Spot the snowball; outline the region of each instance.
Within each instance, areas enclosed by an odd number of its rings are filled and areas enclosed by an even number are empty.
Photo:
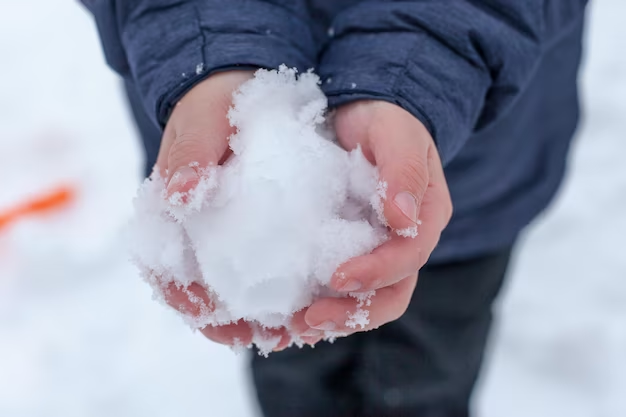
[[[351,258],[369,253],[388,238],[381,209],[387,184],[379,180],[377,171],[358,148],[349,153],[337,145],[325,119],[327,101],[319,86],[319,78],[310,72],[297,76],[296,71],[282,66],[279,71],[260,70],[234,94],[229,119],[238,132],[228,140],[234,155],[222,166],[197,169],[202,177],[199,186],[185,196],[176,194],[168,198],[164,181],[156,171],[143,185],[135,202],[136,214],[132,223],[133,257],[148,281],[161,297],[171,282],[183,288],[195,282],[210,290],[213,309],[206,309],[202,317],[191,320],[193,326],[218,325],[244,320],[254,325],[254,343],[264,352],[270,351],[280,339],[268,336],[262,330],[289,326],[292,315],[322,296],[332,293],[328,287],[332,275],[339,266]],[[356,327],[367,320],[366,316],[353,318]]]

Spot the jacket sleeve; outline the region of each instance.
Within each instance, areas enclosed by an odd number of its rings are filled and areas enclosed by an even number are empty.
[[[81,0],[95,16],[107,61],[112,68],[136,85],[141,95],[147,112],[158,125],[164,126],[175,103],[193,86],[213,73],[229,69],[244,68],[275,68],[282,64],[305,70],[314,66],[316,51],[310,28],[304,0]]]
[[[576,29],[583,17],[587,0],[371,0],[349,8],[338,15],[329,31],[330,40],[322,54],[320,72],[325,81],[324,89],[334,107],[354,100],[376,98],[398,104],[420,119],[433,135],[445,165],[450,161],[473,132],[489,126],[515,102],[536,70],[544,52],[571,30]]]

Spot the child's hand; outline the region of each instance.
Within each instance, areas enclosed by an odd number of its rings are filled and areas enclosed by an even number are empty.
[[[229,148],[228,139],[234,132],[226,116],[232,103],[232,93],[242,84],[253,77],[253,71],[230,71],[213,75],[190,90],[178,103],[173,111],[165,129],[157,162],[157,166],[169,182],[168,193],[185,192],[195,187],[199,180],[198,172],[189,165],[197,162],[201,168],[216,165],[224,159]],[[175,181],[170,180],[175,176]]]
[[[384,212],[390,226],[394,231],[418,226],[420,219],[419,234],[415,239],[402,237],[392,232],[392,238],[368,255],[352,259],[340,267],[333,277],[331,287],[342,292],[363,292],[377,290],[368,308],[370,324],[364,330],[371,330],[398,318],[406,311],[416,284],[418,271],[426,262],[438,242],[441,233],[448,223],[452,214],[452,205],[443,170],[433,139],[421,122],[403,109],[387,102],[364,101],[347,105],[338,111],[336,119],[337,134],[342,145],[349,150],[361,146],[366,157],[378,166],[382,179],[388,183]],[[352,298],[339,299],[327,298],[316,301],[309,309],[304,317],[307,325],[317,329],[351,333],[358,330],[347,328],[348,312],[355,313],[357,301]]]
[[[253,77],[253,71],[231,71],[214,75],[196,86],[182,98],[174,110],[165,130],[157,162],[157,166],[168,183],[168,194],[179,192],[184,193],[194,188],[200,180],[196,167],[190,164],[198,163],[198,168],[204,168],[210,165],[217,165],[227,157],[229,152],[228,137],[235,132],[227,118],[227,113],[232,103],[232,93],[243,83]],[[169,305],[183,313],[197,317],[204,311],[213,307],[207,291],[200,284],[192,284],[186,290],[179,289],[172,283],[168,289],[166,299]],[[216,327],[210,326],[200,330],[206,337],[218,343],[229,345],[239,344],[248,345],[252,339],[252,330],[247,323],[240,321],[239,323]],[[271,332],[283,336],[278,348],[284,347],[291,342],[284,330]]]

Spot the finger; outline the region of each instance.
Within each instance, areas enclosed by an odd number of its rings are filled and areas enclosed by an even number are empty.
[[[361,303],[353,298],[325,298],[317,301],[309,307],[305,317],[306,322],[314,329],[350,333],[375,329],[386,323],[396,320],[405,312],[410,302],[417,280],[417,274],[402,280],[395,285],[378,290],[371,300],[371,305],[357,306]],[[362,328],[349,325],[358,309],[367,311],[369,323]]]
[[[209,314],[214,311],[215,307],[206,290],[197,283],[193,283],[186,287],[179,286],[174,283],[170,283],[165,292],[165,299],[168,305],[185,315],[190,316],[196,319],[205,317]],[[208,326],[200,330],[203,335],[216,342],[227,345],[241,345],[246,346],[250,344],[252,340],[252,332],[249,326],[243,320],[237,323],[221,326]]]
[[[162,147],[157,163],[162,171],[167,170],[166,181],[168,185],[168,191],[170,195],[177,192],[185,193],[196,186],[200,179],[199,169],[219,164],[225,155],[228,148],[228,139],[235,131],[228,121],[227,114],[232,102],[232,92],[242,83],[252,76],[247,70],[240,72],[227,72],[214,75],[196,86],[177,103],[164,134]]]
[[[310,341],[323,338],[323,332],[319,330],[311,328],[306,322],[305,317],[307,309],[306,308],[295,313],[292,318],[290,324],[290,329],[292,333],[300,337],[302,341],[310,344]]]
[[[214,311],[215,307],[206,290],[200,284],[193,283],[186,287],[181,286],[175,283],[169,283],[164,293],[166,303],[181,313],[197,319],[204,317]]]
[[[437,151],[433,147],[429,153],[429,161],[431,182],[425,195],[420,208],[420,217],[422,220],[419,230],[419,234],[416,240],[419,242],[421,255],[420,264],[420,268],[424,266],[437,245],[443,231],[447,226],[450,221],[453,212],[453,208],[450,195],[439,158]]]
[[[430,180],[428,189],[424,197],[420,214],[424,218],[432,219],[440,225],[442,230],[447,226],[451,219],[453,212],[453,208],[452,201],[447,182],[440,157],[436,148],[433,146],[429,148],[428,157],[429,176]]]
[[[291,337],[288,331],[285,327],[275,328],[265,328],[261,326],[257,325],[256,328],[257,333],[257,337],[260,337],[262,341],[267,342],[271,341],[276,340],[276,344],[271,350],[275,352],[281,351],[291,345]]]
[[[428,152],[432,142],[427,131],[419,121],[406,111],[398,108],[377,123],[374,119],[368,132],[370,145],[382,180],[387,183],[386,196],[384,203],[384,214],[389,226],[396,230],[416,230],[420,205],[428,188],[430,179],[428,165]]]
[[[406,239],[398,236],[394,236],[369,254],[351,259],[341,266],[332,276],[330,287],[340,292],[365,292],[382,288],[395,284],[406,277],[417,273],[422,264],[421,257],[423,241],[427,236],[427,226],[421,229],[421,234],[415,239]]]
[[[426,264],[430,255],[438,243],[442,232],[449,222],[452,211],[448,189],[444,182],[432,182],[427,191],[422,202],[420,213],[422,223],[419,228],[419,234],[412,240],[395,235],[389,240],[374,250],[369,254],[351,259],[337,269],[331,280],[330,287],[341,292],[364,292],[378,289],[395,284],[406,277],[414,275]]]
[[[286,329],[282,329],[281,332],[281,338],[278,344],[273,350],[275,352],[279,352],[287,348],[291,345],[292,341],[291,337]]]
[[[249,325],[244,320],[239,320],[238,322],[227,325],[219,326],[207,326],[200,330],[203,335],[214,342],[230,346],[247,346],[252,343],[253,333]]]
[[[317,336],[303,337],[301,338],[303,342],[313,347],[318,343],[324,339],[323,333],[322,335]]]
[[[428,152],[433,143],[429,133],[419,120],[398,106],[383,101],[360,101],[340,108],[336,116],[335,125],[339,141],[346,149],[351,150],[361,145],[365,157],[378,167],[382,181],[387,185],[384,202],[384,214],[389,226],[394,229],[405,231],[405,234],[413,234],[418,224],[419,207],[429,184]]]

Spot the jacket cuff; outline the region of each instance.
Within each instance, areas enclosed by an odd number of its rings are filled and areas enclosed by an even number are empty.
[[[324,81],[323,88],[332,107],[363,99],[384,100],[398,105],[411,113],[422,122],[434,138],[444,165],[450,162],[470,136],[478,118],[491,82],[488,72],[464,59],[426,33],[415,30],[371,34],[365,33],[339,33],[328,45],[321,59],[320,73]]]
[[[265,68],[272,69],[284,64],[302,71],[314,66],[315,46],[308,25],[303,21],[304,17],[295,14],[285,8],[254,0],[230,0],[227,8],[221,0],[204,1],[201,8],[194,2],[180,2],[175,8],[157,8],[139,11],[130,15],[123,27],[122,39],[131,75],[141,94],[148,114],[161,128],[165,125],[176,102],[195,85],[213,73],[233,69]]]

